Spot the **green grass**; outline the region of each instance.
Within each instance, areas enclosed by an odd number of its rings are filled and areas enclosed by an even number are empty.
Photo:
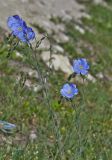
[[[0,160],[48,160],[52,160],[63,144],[67,135],[69,135],[68,140],[65,144],[59,155],[55,160],[109,160],[112,158],[111,153],[111,143],[112,117],[111,119],[112,111],[112,90],[111,81],[103,79],[101,80],[97,78],[97,81],[94,83],[90,81],[84,84],[77,83],[80,93],[74,100],[74,102],[77,106],[77,112],[81,114],[79,115],[80,123],[80,132],[81,136],[80,138],[82,146],[82,157],[79,158],[77,149],[78,147],[78,136],[75,124],[77,118],[73,124],[73,117],[76,118],[76,112],[71,108],[70,103],[65,100],[60,105],[58,102],[60,97],[60,93],[59,91],[62,85],[66,80],[61,72],[50,75],[50,82],[49,97],[51,100],[52,110],[50,113],[47,104],[47,99],[43,99],[42,91],[36,92],[26,87],[22,87],[22,76],[19,82],[16,81],[16,75],[22,75],[17,69],[11,67],[8,63],[10,59],[17,60],[14,52],[12,57],[8,59],[6,58],[7,52],[7,46],[4,44],[0,44],[0,119],[11,122],[17,125],[17,131],[11,135],[4,134],[0,131],[0,139],[4,138],[4,142],[1,142],[0,153]],[[73,21],[66,25],[66,33],[70,39],[69,43],[61,44],[68,53],[70,58],[85,57],[87,58],[91,66],[90,73],[95,76],[97,73],[102,72],[106,76],[111,76],[112,68],[111,70],[112,56],[112,39],[111,41],[112,34],[111,30],[112,24],[112,11],[104,7],[90,5],[87,11],[91,14],[91,19],[82,18],[82,21],[85,31],[83,35],[76,30]],[[21,61],[26,65],[33,65],[30,61],[31,57],[28,48],[21,51],[21,47],[17,49],[25,56]],[[37,139],[32,141],[29,136],[32,130],[36,131]],[[41,69],[44,73],[48,70],[40,60]],[[77,49],[79,46],[80,41],[80,49],[82,50],[82,54],[77,53]],[[56,125],[58,129],[58,135],[53,131]],[[55,116],[54,121],[56,122],[54,127],[52,116],[53,113]],[[32,79],[33,82],[40,83],[37,81]],[[57,144],[57,138],[59,141],[59,147]]]
[[[103,7],[99,5],[98,6],[90,5],[88,10],[89,10],[91,17],[90,19],[84,18],[82,19],[83,27],[85,31],[85,34],[82,34],[76,30],[74,26],[74,22],[72,22],[68,24],[66,24],[67,28],[67,35],[71,37],[71,42],[70,42],[67,44],[65,44],[65,49],[68,53],[68,49],[70,48],[69,52],[72,57],[77,57],[77,53],[76,55],[72,47],[74,43],[74,48],[80,47],[81,51],[82,49],[82,55],[80,56],[85,56],[89,59],[93,61],[94,60],[97,64],[97,72],[102,71],[103,73],[106,69],[107,70],[111,71],[110,66],[111,66],[112,58],[112,43],[111,39],[112,35],[111,31],[112,25],[112,11],[105,7]],[[96,66],[92,66],[93,68]],[[96,74],[96,69],[95,72]]]

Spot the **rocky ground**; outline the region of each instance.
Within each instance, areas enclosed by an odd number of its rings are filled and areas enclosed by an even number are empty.
[[[72,19],[72,17],[75,21],[79,21],[79,19],[83,16],[88,16],[88,14],[86,12],[85,6],[80,3],[78,3],[82,1],[78,0],[48,0],[50,1],[42,0],[19,0],[21,1],[15,0],[8,0],[6,1],[0,0],[0,26],[7,29],[6,22],[8,16],[17,14],[19,15],[28,22],[32,24],[39,25],[40,27],[44,27],[45,29],[48,33],[52,31],[50,30],[53,30],[58,33],[58,32],[63,31],[63,26],[56,26],[51,20],[52,17],[61,17],[61,19],[68,20]],[[102,0],[94,0],[95,3],[102,3]],[[84,0],[81,2],[86,2],[88,2]]]
[[[54,27],[53,24],[50,23],[50,18],[53,16],[58,17],[56,16],[61,17],[65,19],[71,19],[73,16],[75,19],[79,19],[81,16],[85,15],[85,7],[82,5],[76,2],[76,0],[68,0],[70,1],[64,0],[48,0],[50,1],[42,0],[19,0],[21,1],[15,0],[8,0],[6,1],[0,0],[0,19],[2,20],[0,24],[1,26],[6,28],[6,21],[8,16],[12,15],[17,14],[21,16],[30,23],[34,23],[39,24],[44,26],[44,24],[46,28],[50,27]]]
[[[50,20],[52,16],[55,17],[60,17],[63,19],[68,19],[75,18],[73,19],[78,20],[83,16],[87,16],[85,9],[85,6],[78,2],[89,2],[89,0],[67,0],[48,0],[50,1],[42,0],[8,0],[6,1],[0,0],[0,26],[7,28],[6,23],[7,17],[11,15],[17,14],[21,16],[30,23],[35,23],[43,26],[46,28],[50,28],[54,29],[54,27]],[[104,1],[102,0],[94,0],[95,3],[101,3]]]
[[[8,29],[6,24],[7,18],[8,16],[17,14],[19,15],[31,25],[36,26],[36,32],[37,30],[37,26],[44,29],[48,34],[52,34],[57,43],[61,42],[65,42],[69,41],[69,37],[68,37],[64,34],[65,30],[65,27],[63,23],[61,23],[55,24],[54,20],[55,21],[57,17],[59,17],[63,20],[69,20],[73,19],[75,22],[79,22],[81,17],[85,16],[88,17],[90,16],[86,13],[86,9],[85,6],[80,2],[90,2],[86,0],[81,1],[79,0],[48,0],[50,1],[42,0],[19,0],[21,1],[15,0],[8,0],[6,1],[0,0],[0,26],[3,28]],[[54,65],[54,67],[56,70],[60,69],[66,73],[70,73],[71,68],[69,61],[67,57],[61,56],[61,60],[60,62],[60,57],[54,54],[53,57],[55,57],[55,60],[53,61]],[[56,52],[63,53],[64,49],[60,46],[56,44],[55,43],[54,49]],[[45,62],[49,57],[49,53],[48,56],[45,56],[46,53],[44,52],[41,57]],[[84,31],[83,28],[79,28],[81,27],[76,25],[76,29],[80,31],[83,35]],[[43,48],[46,48],[48,44],[44,41],[42,45],[39,47]],[[102,3],[102,0],[94,0],[95,3]],[[37,33],[37,37],[40,37]],[[63,62],[63,65],[60,64]]]

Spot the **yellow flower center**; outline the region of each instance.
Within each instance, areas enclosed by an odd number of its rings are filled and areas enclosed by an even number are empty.
[[[69,94],[71,94],[72,91],[70,89],[66,92]]]
[[[18,31],[22,31],[22,27],[18,27]]]
[[[83,67],[84,66],[80,65],[80,69],[83,69]]]

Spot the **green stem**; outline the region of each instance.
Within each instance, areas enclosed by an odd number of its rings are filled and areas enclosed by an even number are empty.
[[[60,146],[59,142],[60,142],[59,138],[60,136],[59,131],[59,127],[56,127],[56,126],[58,123],[56,116],[53,111],[52,108],[50,101],[49,92],[48,86],[46,84],[42,73],[41,72],[40,66],[38,65],[39,63],[36,52],[38,50],[36,50],[39,46],[41,44],[42,40],[46,39],[44,38],[42,38],[38,43],[37,41],[36,46],[34,50],[31,44],[30,45],[31,50],[32,48],[33,54],[34,57],[32,57],[35,62],[36,60],[36,66],[35,63],[33,65],[37,72],[38,73],[41,84],[43,87],[43,96],[45,97],[46,103],[47,104],[51,119],[52,119],[53,123],[53,127],[55,131],[54,131],[55,133],[53,134],[57,134],[54,136],[56,136],[58,148],[60,148]]]

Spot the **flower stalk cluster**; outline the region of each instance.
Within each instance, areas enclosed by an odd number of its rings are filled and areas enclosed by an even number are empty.
[[[18,40],[19,40],[25,43],[28,43],[35,38],[35,34],[32,28],[27,26],[26,22],[21,18],[17,15],[13,15],[15,16],[10,16],[7,21],[7,24],[11,31],[12,31],[12,35],[18,38]]]
[[[40,81],[42,85],[43,89],[43,95],[48,107],[50,117],[52,120],[56,139],[57,139],[58,146],[59,150],[57,153],[55,157],[57,158],[62,149],[63,149],[64,145],[62,145],[62,143],[59,136],[60,136],[59,127],[56,126],[56,124],[58,124],[56,115],[54,113],[51,106],[50,99],[48,95],[49,89],[46,85],[45,79],[44,78],[41,72],[39,64],[39,61],[36,53],[37,49],[41,43],[46,37],[47,36],[42,37],[38,43],[37,41],[35,47],[32,46],[31,41],[35,39],[36,42],[35,33],[31,27],[27,26],[26,22],[21,18],[17,15],[13,15],[15,16],[10,16],[7,21],[7,24],[11,31],[11,37],[15,38],[17,40],[15,44],[10,50],[11,53],[16,47],[20,41],[28,45],[31,50],[31,57],[30,57],[33,61],[32,65],[38,73]],[[78,89],[76,84],[70,82],[72,78],[73,78],[77,75],[84,76],[88,75],[89,65],[87,61],[85,58],[80,58],[78,59],[73,60],[72,70],[73,72],[68,78],[66,83],[64,84],[60,90],[61,97],[62,97],[68,100],[72,100],[79,92],[79,89]],[[6,125],[6,123],[2,123],[2,126],[4,126],[5,130],[9,130],[13,128],[15,128],[15,126],[10,124]],[[76,122],[76,124],[78,124],[76,127],[77,128],[77,132],[79,132],[79,124]],[[77,115],[75,121],[79,121],[78,120]],[[80,134],[78,133],[79,136],[78,136],[80,140]],[[50,61],[52,57],[53,56],[50,56]],[[51,46],[50,48],[51,52],[52,52]],[[80,142],[79,140],[79,144],[80,146]],[[65,139],[68,140],[68,138]],[[9,125],[9,129],[8,127]]]

